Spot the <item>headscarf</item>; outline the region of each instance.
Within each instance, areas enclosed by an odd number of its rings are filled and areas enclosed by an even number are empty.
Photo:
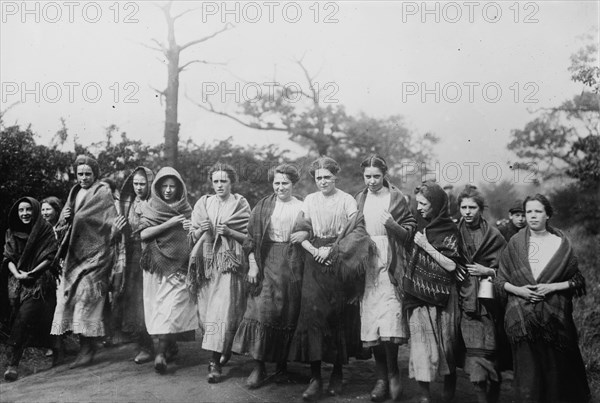
[[[135,192],[133,188],[133,180],[136,174],[139,174],[141,170],[146,177],[148,188],[147,194],[144,200],[148,200],[150,197],[152,187],[154,179],[154,173],[150,169],[143,166],[137,166],[133,171],[127,178],[123,184],[120,193],[120,198],[119,202],[121,211],[124,216],[127,217],[131,205],[136,198]]]
[[[9,262],[13,262],[19,271],[29,272],[42,262],[46,260],[53,260],[58,248],[57,243],[52,226],[43,219],[39,202],[35,199],[30,197],[22,197],[14,203],[9,212],[8,223],[5,239],[3,266]],[[41,290],[54,289],[56,271],[48,270],[39,278],[30,284],[19,283],[19,287],[23,286],[27,288],[27,294],[36,294]],[[24,225],[18,216],[18,205],[23,202],[28,202],[33,208],[31,224]]]
[[[147,203],[143,204],[139,230],[159,225],[167,221],[174,216],[183,215],[188,219],[191,217],[192,209],[187,199],[187,189],[181,176],[174,168],[164,167],[157,174],[151,188],[151,193]],[[140,263],[142,269],[151,273],[157,273],[167,277],[178,271],[187,271],[190,249],[187,238],[187,232],[180,226],[170,228],[147,242],[142,242],[142,255]],[[159,186],[165,177],[172,177],[177,181],[181,191],[180,199],[170,204],[162,199]]]
[[[99,166],[98,162],[94,159],[88,156],[84,155],[79,155],[76,159],[74,165],[74,170],[76,174],[77,172],[77,167],[81,165],[87,165],[91,167],[93,173],[96,180],[100,179],[99,178]]]

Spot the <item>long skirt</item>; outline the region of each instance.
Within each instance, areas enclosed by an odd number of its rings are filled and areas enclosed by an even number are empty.
[[[405,343],[409,337],[407,322],[402,304],[396,293],[394,286],[391,282],[389,273],[387,269],[388,253],[388,246],[389,242],[387,236],[375,236],[371,238],[377,246],[378,256],[367,269],[365,283],[365,289],[361,304],[361,339],[365,347],[372,347],[378,345],[382,341],[390,341],[398,343]]]
[[[203,285],[198,292],[198,309],[200,324],[203,334],[202,349],[229,355],[231,351],[235,334],[243,317],[246,305],[246,294],[244,280],[241,275],[228,272],[224,273],[215,270],[207,284]]]
[[[100,282],[92,282],[99,279],[94,279],[90,276],[84,276],[78,285],[74,295],[68,305],[65,293],[65,282],[61,275],[60,283],[57,288],[57,302],[53,320],[51,334],[56,335],[60,335],[69,331],[87,337],[96,337],[105,336],[104,310],[107,294],[101,290],[108,288],[108,274]]]
[[[302,273],[293,271],[288,259],[288,243],[267,243],[263,249],[264,254],[263,269],[264,275],[259,296],[248,296],[246,312],[234,338],[233,351],[240,354],[247,353],[256,360],[271,362],[277,362],[286,361],[296,326],[300,309],[300,297]]]
[[[409,315],[410,344],[409,367],[409,377],[424,382],[432,382],[439,376],[449,375],[455,372],[459,357],[460,314],[458,302],[458,293],[453,289],[446,307],[426,306],[420,306],[413,309]]]
[[[15,317],[12,326],[10,337],[7,344],[19,347],[36,347],[49,348],[53,347],[53,342],[50,334],[56,302],[55,294],[54,292],[43,295],[29,296],[18,302],[15,308]]]
[[[306,252],[302,286],[301,305],[298,323],[290,349],[289,360],[305,362],[322,361],[345,364],[348,360],[344,327],[344,313],[345,303],[343,283],[339,274],[334,268],[317,263],[310,253]],[[318,238],[312,241],[313,247],[318,247],[330,244],[334,240]]]
[[[588,402],[590,398],[590,390],[587,380],[585,368],[580,351],[576,343],[561,351],[549,344],[542,341],[532,342],[523,341],[519,343],[511,345],[513,354],[514,377],[518,401],[530,403],[571,403]]]
[[[197,312],[194,299],[190,295],[185,283],[185,274],[178,272],[173,273],[167,277],[154,273],[150,273],[143,271],[143,280],[144,314],[147,331],[151,335],[156,335],[177,334],[192,331],[198,328],[198,323]]]
[[[474,383],[488,381],[501,382],[497,357],[498,347],[496,333],[496,325],[490,314],[483,315],[478,317],[463,312],[461,320],[461,331],[466,350],[464,371],[470,376],[470,381]]]
[[[116,322],[115,327],[125,333],[136,334],[144,333],[146,330],[144,316],[143,271],[140,267],[139,263],[141,254],[141,245],[138,239],[131,247],[131,255],[128,259],[123,275],[123,291],[119,297],[113,301],[112,312]]]

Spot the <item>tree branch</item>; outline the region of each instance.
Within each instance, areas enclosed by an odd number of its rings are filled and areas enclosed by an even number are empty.
[[[225,63],[219,62],[211,62],[204,60],[193,60],[191,61],[186,63],[180,67],[179,68],[180,73],[182,71],[188,66],[194,63],[208,64],[219,65],[225,65]]]
[[[179,49],[181,51],[187,48],[196,44],[204,42],[234,27],[231,23],[227,23],[222,29],[215,32],[210,35],[194,40],[190,41],[185,44],[180,46]]]

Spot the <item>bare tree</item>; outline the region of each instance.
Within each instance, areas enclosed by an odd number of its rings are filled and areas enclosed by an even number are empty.
[[[178,110],[179,82],[179,74],[189,66],[195,63],[208,64],[216,64],[203,60],[195,59],[180,65],[180,56],[183,51],[195,45],[201,44],[234,27],[229,23],[219,30],[199,39],[192,40],[182,45],[178,45],[175,36],[175,29],[176,21],[183,16],[195,10],[189,9],[175,15],[172,14],[172,0],[167,3],[158,7],[161,9],[167,24],[167,44],[156,39],[152,39],[153,45],[144,45],[149,48],[161,52],[167,60],[168,76],[166,89],[162,90],[155,89],[165,100],[165,105],[164,151],[166,163],[171,166],[177,166],[179,133]]]

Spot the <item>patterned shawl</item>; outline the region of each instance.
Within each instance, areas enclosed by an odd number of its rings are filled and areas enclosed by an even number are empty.
[[[247,273],[248,265],[246,257],[242,249],[242,245],[234,239],[220,235],[214,236],[213,231],[205,231],[196,243],[190,235],[189,240],[193,246],[190,256],[188,269],[187,282],[188,287],[192,293],[197,292],[198,288],[206,284],[213,276],[214,272],[243,274]],[[232,194],[236,204],[230,217],[221,217],[221,224],[225,224],[231,229],[246,234],[251,210],[247,200],[239,194]],[[195,231],[200,227],[200,223],[210,219],[207,209],[207,202],[209,198],[214,196],[205,195],[200,198],[194,207],[192,215],[192,226]]]
[[[384,179],[384,186],[390,189],[390,204],[388,211],[394,219],[393,227],[386,227],[387,238],[389,242],[387,267],[390,280],[401,296],[402,294],[402,277],[403,279],[406,260],[406,249],[409,245],[417,225],[417,223],[410,210],[403,193],[395,186]],[[358,206],[359,211],[364,211],[364,207],[368,192],[368,188],[366,188],[355,196]]]
[[[481,216],[480,221],[480,226],[483,233],[482,242],[472,256],[470,256],[465,241],[470,235],[467,225],[463,219],[459,222],[459,230],[461,234],[463,256],[467,264],[477,263],[490,268],[497,269],[499,265],[500,254],[507,243],[499,230],[491,226]],[[479,276],[470,276],[467,272],[465,281],[461,284],[460,293],[463,311],[479,315],[486,314],[485,307],[479,303],[477,296],[479,291]]]
[[[557,348],[562,349],[577,345],[577,335],[572,316],[573,305],[572,300],[573,295],[579,296],[585,294],[585,281],[578,268],[578,263],[569,239],[559,230],[549,227],[548,231],[560,237],[561,241],[560,246],[536,281],[533,276],[529,261],[529,243],[531,232],[529,228],[519,232],[511,238],[507,246],[501,254],[499,271],[495,281],[496,291],[508,299],[504,321],[506,332],[512,345],[524,340],[529,341],[542,340],[553,345]],[[507,282],[515,286],[534,285],[540,283],[549,283],[570,281],[572,289],[552,293],[546,296],[542,302],[532,303],[504,290],[504,286]]]
[[[440,253],[458,263],[461,259],[460,246],[460,235],[457,227],[448,214],[448,197],[445,191],[437,184],[428,180],[424,185],[428,187],[430,191],[429,201],[432,207],[432,219],[427,219],[417,220],[417,231],[424,233],[431,245]],[[418,265],[424,272],[434,272],[434,267],[438,267],[439,265],[428,253],[414,243],[412,243],[408,254],[407,271],[412,273]],[[422,306],[428,304],[406,293],[405,298],[406,308],[409,310],[417,306]],[[437,283],[426,284],[425,287],[438,287],[445,288],[452,287],[455,285],[448,285],[443,280]]]
[[[65,294],[68,305],[76,293],[85,301],[94,301],[105,296],[108,289],[108,276],[114,262],[114,238],[113,225],[117,215],[113,196],[108,184],[96,180],[89,188],[77,208],[75,208],[76,196],[82,188],[78,183],[70,191],[65,207],[61,213],[57,226],[57,232],[63,234],[60,242],[59,253],[55,256],[65,258],[62,279],[65,283]],[[78,292],[79,283],[85,277],[91,280],[81,284],[85,288]],[[68,220],[64,217],[67,206],[71,209],[71,215]]]
[[[36,199],[29,197],[22,197],[10,208],[8,220],[8,228],[5,235],[5,241],[3,257],[3,266],[5,271],[9,262],[14,263],[18,271],[30,272],[45,260],[53,261],[58,248],[52,225],[45,221],[40,213],[40,204]],[[52,267],[44,271],[39,278],[26,282],[16,280],[13,298],[19,296],[22,300],[28,297],[38,298],[53,293],[56,287],[57,267]],[[31,224],[26,227],[18,217],[18,207],[21,202],[28,202],[33,208]]]
[[[149,200],[142,205],[142,211],[140,222],[139,231],[151,227],[157,226],[176,216],[182,215],[189,219],[192,210],[187,198],[187,191],[184,181],[178,172],[170,167],[164,167],[157,174],[151,188]],[[143,270],[167,277],[178,271],[183,271],[187,268],[190,249],[187,242],[187,233],[180,224],[165,230],[152,239],[142,243],[142,252],[140,265]],[[164,201],[161,196],[161,190],[159,186],[165,177],[173,177],[178,183],[178,187],[181,192],[180,199],[170,204]]]

